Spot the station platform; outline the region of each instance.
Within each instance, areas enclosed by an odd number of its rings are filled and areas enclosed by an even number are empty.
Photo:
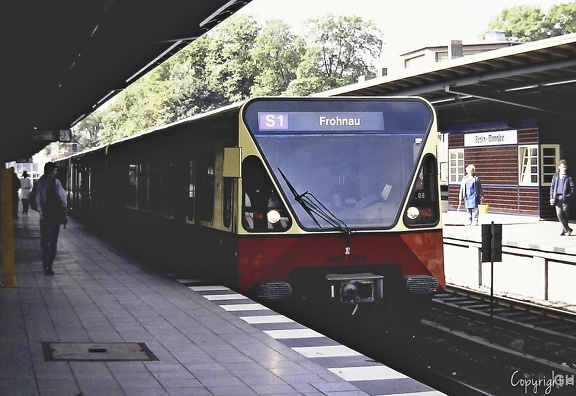
[[[467,226],[467,212],[462,211],[449,211],[443,214],[444,228],[443,232],[444,246],[445,272],[447,284],[488,294],[492,287],[495,295],[548,309],[557,310],[576,317],[576,292],[574,288],[574,279],[576,279],[576,225],[572,221],[571,226],[575,231],[571,236],[561,236],[562,227],[557,220],[542,220],[538,217],[509,215],[492,213],[481,214],[479,220],[480,226]],[[502,234],[502,259],[498,262],[481,262],[482,224],[492,224],[501,224]],[[492,270],[495,277],[492,283]]]
[[[94,235],[87,228],[71,219],[66,229],[61,230],[53,276],[45,275],[40,262],[38,213],[32,212],[14,221],[16,287],[0,286],[0,395],[112,396],[121,395],[345,395],[401,395],[437,396],[443,394],[365,356],[230,290],[217,285],[201,284],[192,279],[178,279],[145,265]]]

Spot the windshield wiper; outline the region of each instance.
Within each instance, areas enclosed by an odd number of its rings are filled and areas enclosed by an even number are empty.
[[[337,217],[318,200],[310,191],[306,191],[302,194],[298,193],[280,168],[277,168],[293,195],[295,199],[315,222],[320,229],[322,227],[314,215],[317,216],[332,226],[339,229],[348,235],[352,232],[345,222]]]

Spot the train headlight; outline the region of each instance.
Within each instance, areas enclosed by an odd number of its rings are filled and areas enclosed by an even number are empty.
[[[407,210],[406,214],[409,219],[415,219],[419,216],[420,212],[418,208],[414,207],[409,207]]]
[[[276,210],[270,210],[267,214],[267,221],[273,224],[277,223],[281,218],[281,217],[280,213]]]

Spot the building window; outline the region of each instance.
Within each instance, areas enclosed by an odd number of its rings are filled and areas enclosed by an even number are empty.
[[[559,145],[540,145],[541,155],[541,163],[542,185],[550,185],[553,175],[557,170],[557,165],[559,161],[559,154],[560,152]]]
[[[404,68],[407,69],[415,67],[424,64],[426,59],[424,54],[422,54],[416,56],[412,58],[406,59],[404,61]]]
[[[464,157],[464,148],[460,149],[449,149],[449,177],[450,183],[460,183],[465,174]]]
[[[519,185],[526,186],[538,186],[538,145],[530,145],[528,146],[519,146],[519,162],[520,166],[519,175]]]
[[[441,62],[449,60],[448,55],[448,51],[440,51],[435,53],[435,61],[437,62]]]

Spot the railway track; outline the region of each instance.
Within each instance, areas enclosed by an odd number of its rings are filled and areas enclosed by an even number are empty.
[[[346,323],[317,324],[312,319],[309,326],[370,357],[450,395],[507,395],[545,394],[561,396],[576,394],[576,322],[558,313],[532,307],[511,306],[507,301],[496,301],[492,308],[484,296],[462,295],[453,291],[437,295],[431,305],[431,309],[419,324],[387,327],[373,326],[369,329],[361,320],[353,319]]]
[[[420,358],[433,370],[445,375],[453,369],[452,375],[467,383],[477,387],[492,395],[534,394],[576,395],[576,323],[571,316],[533,307],[528,304],[513,306],[507,301],[497,300],[491,305],[484,296],[463,294],[454,291],[436,296],[432,304],[432,309],[423,321],[419,336],[422,343],[429,342],[431,346],[426,357]],[[433,353],[434,344],[443,344],[448,352],[449,359],[435,359],[442,354],[439,349]]]
[[[568,313],[553,309],[547,309],[543,307],[502,298],[495,298],[491,302],[489,296],[457,288],[452,288],[447,292],[436,295],[432,302],[432,307],[438,309],[458,315],[464,314],[469,317],[484,320],[488,317],[495,323],[526,334],[541,338],[545,336],[551,341],[576,345],[576,316]]]

